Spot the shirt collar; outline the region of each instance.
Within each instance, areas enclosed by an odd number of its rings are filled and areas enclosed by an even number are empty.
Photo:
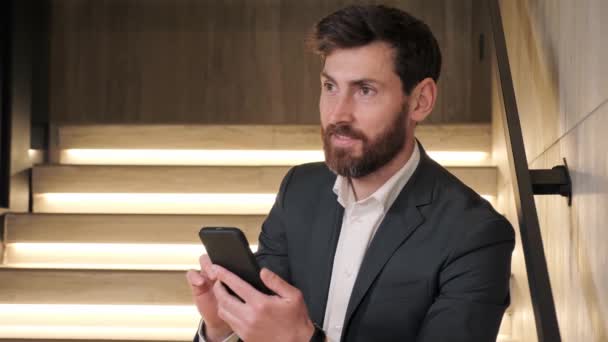
[[[333,191],[338,197],[338,202],[345,208],[356,203],[362,203],[370,200],[374,200],[381,204],[385,211],[392,205],[403,188],[408,182],[418,165],[420,160],[420,153],[417,141],[415,141],[414,149],[411,156],[404,166],[400,169],[379,188],[367,198],[356,201],[350,180],[346,177],[338,175],[333,187]]]

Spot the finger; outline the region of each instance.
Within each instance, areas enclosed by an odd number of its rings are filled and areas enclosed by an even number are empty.
[[[207,277],[212,278],[212,276],[209,271],[212,267],[212,263],[208,255],[206,254],[202,254],[199,258],[199,263],[201,267],[201,272],[205,274]]]
[[[227,291],[223,284],[217,281],[213,288],[213,291],[218,303],[218,313],[222,312],[227,315],[229,321],[225,321],[234,329],[243,326],[243,317],[249,317],[247,305],[231,294]]]
[[[233,313],[226,310],[222,307],[218,307],[217,313],[218,317],[228,325],[237,336],[243,336],[242,332],[245,326],[242,320],[237,316]]]
[[[209,291],[213,284],[213,282],[205,276],[200,274],[200,272],[196,270],[190,270],[186,273],[186,277],[191,288],[193,295],[198,296],[203,294]]]
[[[233,273],[218,265],[212,265],[212,273],[215,275],[216,279],[224,283],[241,298],[246,302],[249,302],[258,300],[264,295],[246,282]]]
[[[265,285],[279,296],[285,298],[292,298],[296,296],[299,292],[299,290],[291,285],[280,277],[280,276],[266,268],[263,268],[260,273],[260,276]]]

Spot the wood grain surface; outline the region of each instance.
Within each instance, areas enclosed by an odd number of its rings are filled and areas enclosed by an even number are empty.
[[[90,1],[58,0],[52,2],[50,45],[50,113],[52,123],[171,123],[310,124],[319,122],[318,104],[320,60],[305,49],[304,40],[314,21],[352,2],[340,0],[272,0],[256,1],[132,0]],[[473,96],[473,74],[481,73],[477,32],[473,27],[473,0],[452,1],[438,0],[390,0],[381,2],[404,9],[428,23],[437,38],[444,57],[443,69],[439,84],[439,98],[434,112],[427,121],[434,123],[475,122],[490,122],[489,107],[474,104],[479,97],[484,104],[484,97]]]

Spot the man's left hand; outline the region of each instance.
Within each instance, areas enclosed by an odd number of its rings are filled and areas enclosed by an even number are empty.
[[[232,327],[233,331],[243,340],[248,342],[261,341],[309,341],[314,332],[314,326],[309,317],[301,291],[291,285],[274,273],[265,268],[260,272],[261,279],[267,287],[276,293],[276,295],[265,295],[234,274],[218,265],[213,265],[210,276],[219,280],[214,286],[214,290],[218,303],[218,316]],[[223,283],[235,292],[244,302],[227,292],[228,291],[220,284]]]

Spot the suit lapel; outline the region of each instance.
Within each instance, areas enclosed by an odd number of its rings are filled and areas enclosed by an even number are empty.
[[[309,307],[311,319],[319,325],[323,324],[335,252],[337,247],[337,243],[341,227],[344,210],[337,200],[330,184],[328,191],[321,196],[316,218],[312,230],[311,245],[309,249],[310,253],[309,260],[310,264],[308,268],[311,271],[309,275],[310,300]]]
[[[386,263],[397,249],[414,231],[423,221],[423,218],[416,207],[405,208],[405,216],[391,209],[385,217],[371,243],[365,255],[349,301],[345,318],[345,322],[349,321],[352,315],[371,285]]]
[[[432,174],[431,161],[419,143],[421,155],[418,167],[389,210],[379,227],[364,257],[356,280],[353,288],[347,309],[344,323],[343,336],[354,313],[372,284],[395,251],[399,248],[424,221],[418,207],[427,204],[431,201],[434,184]]]

